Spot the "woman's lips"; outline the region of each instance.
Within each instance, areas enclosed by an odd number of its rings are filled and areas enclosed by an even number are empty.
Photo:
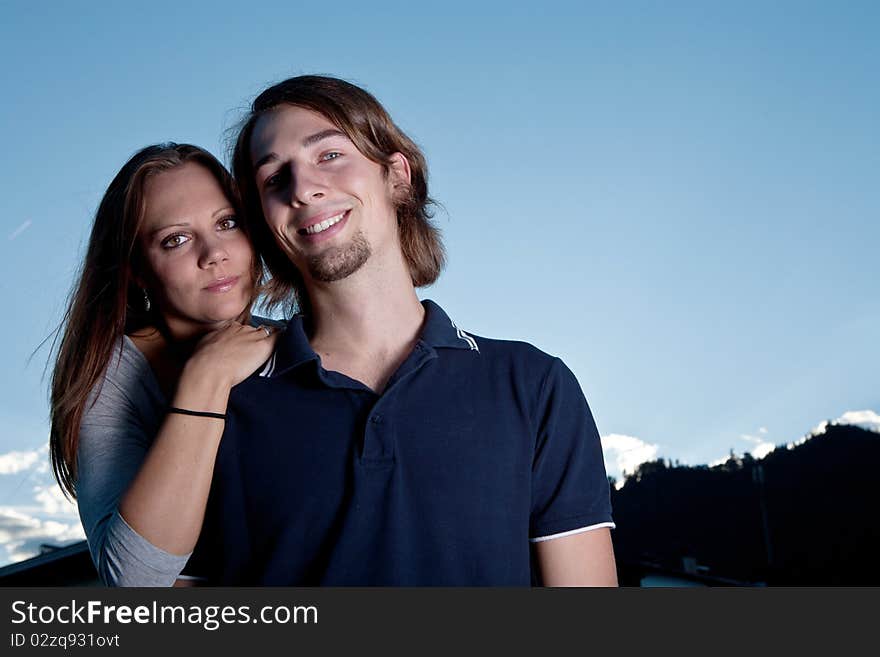
[[[224,293],[229,291],[236,285],[239,280],[240,276],[231,276],[219,279],[213,282],[204,288],[203,289],[209,292],[216,293]]]

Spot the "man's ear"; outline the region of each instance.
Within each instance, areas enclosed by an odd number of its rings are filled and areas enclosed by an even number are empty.
[[[401,188],[408,188],[411,182],[411,173],[410,164],[405,156],[401,152],[396,152],[388,158],[388,179],[392,186],[392,189],[396,191]]]

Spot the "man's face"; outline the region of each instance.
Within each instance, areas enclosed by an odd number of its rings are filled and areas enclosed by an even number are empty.
[[[398,248],[396,216],[393,200],[394,186],[409,176],[403,155],[392,155],[387,176],[382,166],[364,156],[346,135],[322,115],[296,106],[282,105],[260,118],[255,126],[251,142],[251,155],[264,216],[278,244],[304,276],[320,282],[331,282],[343,279],[358,271],[375,253],[391,248]]]

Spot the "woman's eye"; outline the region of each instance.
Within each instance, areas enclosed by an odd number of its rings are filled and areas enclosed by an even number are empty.
[[[233,216],[229,216],[222,219],[218,222],[218,226],[223,230],[231,230],[237,228],[238,226],[237,218]]]
[[[327,161],[335,159],[341,156],[342,154],[338,152],[329,152],[322,155],[321,158],[322,161]]]
[[[169,249],[177,248],[183,244],[188,240],[187,236],[180,234],[174,234],[164,239],[161,243],[162,248]]]

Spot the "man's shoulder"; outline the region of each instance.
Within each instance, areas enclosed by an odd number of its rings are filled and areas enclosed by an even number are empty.
[[[523,368],[527,372],[538,375],[550,369],[561,359],[544,351],[533,344],[522,340],[491,338],[469,333],[482,357],[487,360]]]
[[[468,328],[466,323],[457,323],[439,304],[427,298],[423,303],[427,314],[422,334],[422,340],[430,346],[438,348],[449,348],[453,351],[462,353],[470,351],[494,359],[525,361],[536,363],[550,362],[555,358],[528,342],[519,340],[488,337],[472,333]]]

